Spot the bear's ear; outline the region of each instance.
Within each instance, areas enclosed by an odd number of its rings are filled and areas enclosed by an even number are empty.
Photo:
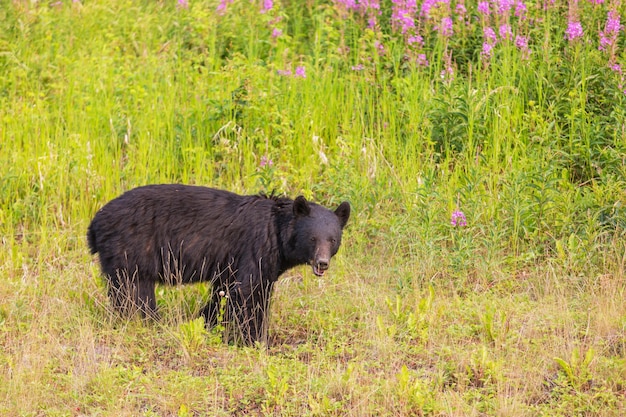
[[[309,204],[306,199],[302,196],[298,196],[294,201],[293,208],[293,212],[296,218],[297,217],[308,216],[310,213],[310,208]]]
[[[351,208],[349,203],[344,201],[339,206],[335,211],[335,213],[339,219],[342,230],[343,229],[349,220]]]

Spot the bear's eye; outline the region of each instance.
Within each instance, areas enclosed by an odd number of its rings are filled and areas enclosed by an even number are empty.
[[[336,243],[336,239],[335,238],[331,238],[330,240],[332,244],[335,244]]]
[[[317,241],[316,240],[316,238],[314,237],[310,237],[310,241],[313,242]]]

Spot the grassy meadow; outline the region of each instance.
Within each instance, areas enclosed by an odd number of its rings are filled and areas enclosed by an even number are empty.
[[[240,0],[0,0],[0,416],[626,416],[626,52],[626,3],[614,0],[528,1],[438,1]],[[208,296],[208,285],[157,289],[163,320],[157,324],[121,319],[111,310],[97,260],[89,254],[85,235],[90,219],[104,203],[134,186],[167,182],[207,185],[243,193],[274,192],[294,198],[301,194],[331,208],[348,199],[353,209],[341,249],[322,280],[304,266],[288,271],[279,282],[272,302],[269,347],[242,347],[223,344],[220,328],[207,332],[196,314]]]

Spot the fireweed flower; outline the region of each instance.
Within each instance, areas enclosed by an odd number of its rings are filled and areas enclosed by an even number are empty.
[[[531,51],[530,50],[528,46],[528,37],[517,35],[515,39],[515,45],[522,53],[522,58],[527,60],[530,56]]]
[[[420,54],[417,56],[416,63],[420,66],[427,67],[429,66],[429,62],[425,54]]]
[[[441,25],[437,28],[440,33],[445,37],[451,37],[453,33],[453,23],[452,18],[448,17],[444,17],[441,22]]]
[[[504,40],[512,40],[513,36],[512,30],[510,25],[506,24],[500,26],[499,31],[500,38]]]
[[[496,44],[497,40],[497,37],[495,32],[493,28],[489,27],[485,27],[483,30],[483,35],[485,39],[486,42],[492,45],[492,46]]]
[[[188,0],[178,0],[177,5],[180,8],[185,8],[185,9],[189,7],[189,3]]]
[[[616,43],[618,34],[621,29],[620,16],[615,10],[609,10],[608,13],[604,31],[600,31],[600,41],[599,50],[603,51],[609,49]]]
[[[565,35],[567,39],[571,42],[583,36],[583,29],[581,23],[578,21],[571,20],[568,22],[568,26]]]
[[[261,13],[265,13],[273,8],[273,0],[263,0],[263,4],[262,6]]]
[[[273,28],[271,36],[275,39],[279,37],[283,34],[283,31],[277,28]]]
[[[295,77],[306,78],[306,71],[304,66],[297,66],[295,70],[295,74],[294,75]]]
[[[217,11],[221,14],[223,14],[226,12],[227,6],[233,2],[235,0],[220,0],[220,2],[217,7]]]
[[[435,8],[438,1],[439,0],[424,0],[421,7],[420,15],[425,18],[429,18],[430,16],[430,11],[434,6]]]
[[[514,11],[515,16],[523,20],[526,18],[527,11],[527,7],[525,3],[522,1],[517,1],[515,9],[515,13]]]
[[[455,7],[455,9],[456,13],[459,18],[459,20],[463,20],[465,17],[467,13],[467,10],[465,6],[462,2],[458,2]]]
[[[570,42],[572,42],[579,38],[583,37],[583,29],[578,17],[578,0],[570,0],[569,8],[568,13],[568,25],[565,34],[566,39]]]
[[[484,42],[482,46],[481,56],[486,59],[488,59],[491,57],[493,48],[493,45],[486,42]]]
[[[485,60],[489,60],[492,55],[492,51],[494,47],[497,42],[497,37],[495,32],[493,28],[489,27],[485,27],[483,30],[483,34],[484,40],[482,47],[481,55]]]
[[[514,4],[514,0],[498,0],[497,2],[498,10],[498,14],[502,16],[508,15]]]
[[[414,17],[417,10],[417,5],[415,0],[392,0],[392,12],[391,19],[392,25],[396,30],[400,30],[403,35],[415,28],[415,21]],[[426,0],[427,2],[434,0]]]
[[[478,3],[477,10],[478,12],[486,17],[490,15],[490,9],[489,2],[485,1],[482,1]]]
[[[261,158],[259,166],[262,168],[268,168],[273,166],[273,161],[267,155],[263,155]]]
[[[362,71],[364,68],[363,64],[358,64],[353,66],[350,68],[354,71]]]
[[[407,44],[412,46],[413,45],[417,44],[419,46],[423,46],[424,43],[423,38],[422,36],[418,35],[412,35],[407,38]]]
[[[449,51],[445,51],[443,57],[443,61],[445,68],[441,71],[440,75],[443,81],[450,83],[454,80],[455,73],[452,60],[452,55]]]
[[[380,56],[384,56],[385,52],[385,48],[384,46],[381,42],[377,41],[375,41],[375,47],[379,55]]]
[[[451,225],[454,227],[463,227],[467,226],[467,222],[465,214],[461,211],[457,209],[452,213],[451,220]]]

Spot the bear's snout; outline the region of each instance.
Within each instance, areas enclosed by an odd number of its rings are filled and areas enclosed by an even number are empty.
[[[313,273],[317,276],[323,276],[325,272],[329,267],[329,259],[323,258],[318,258],[312,262],[311,263],[313,271]]]

